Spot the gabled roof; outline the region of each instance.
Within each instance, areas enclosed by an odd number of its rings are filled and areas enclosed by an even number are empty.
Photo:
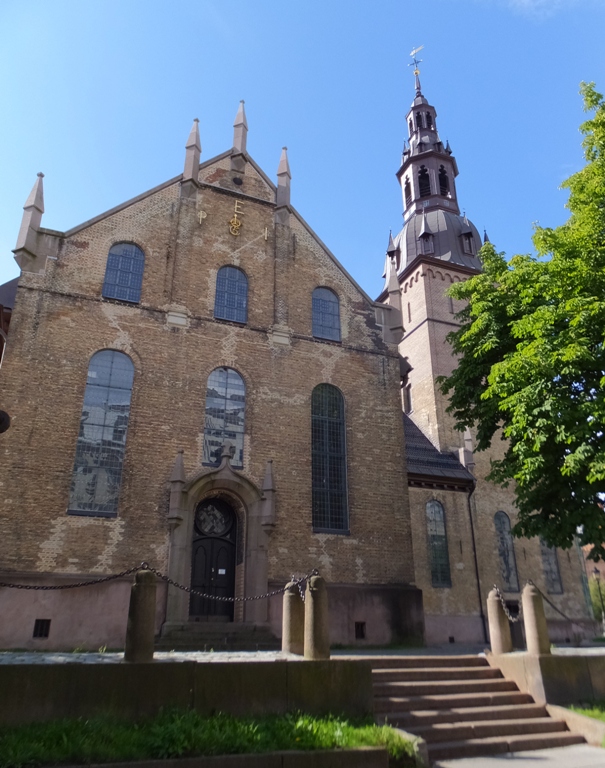
[[[439,451],[407,415],[403,413],[403,418],[406,448],[406,460],[409,485],[427,485],[456,486],[458,490],[471,489],[475,482],[473,475],[464,467],[452,453]]]
[[[10,309],[13,309],[19,280],[19,277],[0,285],[0,306]]]

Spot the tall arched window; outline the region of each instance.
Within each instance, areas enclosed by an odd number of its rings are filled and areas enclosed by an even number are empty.
[[[550,546],[540,537],[541,552],[544,575],[546,583],[547,592],[553,594],[563,594],[563,588],[557,556],[556,549]]]
[[[131,243],[116,243],[110,248],[107,260],[105,276],[102,294],[104,298],[111,298],[137,304],[140,300],[145,257],[143,251],[137,246]]]
[[[222,449],[225,442],[230,442],[236,450],[230,464],[235,468],[243,468],[244,415],[245,417],[245,385],[243,379],[233,368],[221,367],[212,371],[208,378],[206,395],[203,452],[203,463],[209,465],[219,465],[221,457]]]
[[[416,116],[416,124],[418,129],[421,129],[423,126],[422,113],[417,111]]]
[[[419,191],[420,197],[430,196],[431,192],[430,184],[430,180],[428,171],[424,165],[422,165],[419,170],[418,175]]]
[[[90,361],[82,411],[71,485],[68,512],[70,514],[110,517],[117,515],[120,487],[130,409],[131,394],[134,374],[134,365],[126,354],[113,350],[102,350],[93,355]]]
[[[432,583],[432,587],[451,587],[451,579],[444,508],[441,503],[435,500],[431,500],[426,505],[426,513]]]
[[[339,307],[339,300],[337,295],[330,289],[323,287],[319,287],[313,290],[312,301],[312,332],[314,337],[340,341],[341,335]]]
[[[430,112],[426,112],[426,122],[427,128],[432,129],[433,125],[433,123],[432,116]]]
[[[449,193],[449,180],[447,172],[442,164],[441,164],[438,176],[439,176],[439,180],[440,194],[443,196],[447,196]]]
[[[348,532],[348,519],[346,449],[344,399],[340,391],[334,386],[327,384],[320,384],[314,388],[312,395],[312,521],[314,531]]]
[[[498,511],[494,516],[494,520],[500,564],[501,577],[502,577],[504,590],[510,592],[519,592],[519,583],[510,520],[507,514],[502,511]]]
[[[406,177],[404,184],[405,205],[407,207],[411,204],[412,200],[412,195],[410,182],[408,178]]]
[[[230,320],[241,323],[247,323],[248,285],[248,279],[243,271],[233,266],[224,266],[219,269],[217,274],[214,313],[214,318]]]

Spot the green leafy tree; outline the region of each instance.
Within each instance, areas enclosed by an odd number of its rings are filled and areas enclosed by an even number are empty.
[[[586,110],[595,114],[581,126],[587,165],[563,184],[569,191],[570,220],[555,229],[536,227],[533,239],[537,255],[515,255],[509,262],[488,243],[480,250],[483,272],[451,287],[450,295],[467,303],[459,316],[462,326],[449,337],[460,364],[450,377],[440,379],[443,393],[450,396],[450,411],[456,419],[457,428],[476,427],[478,451],[488,448],[494,439],[506,440],[504,458],[492,462],[490,479],[502,485],[514,484],[519,515],[513,533],[528,537],[539,535],[552,546],[570,547],[579,528],[582,542],[593,544],[590,558],[605,558],[605,516],[602,505],[605,487],[605,102],[592,83],[581,85]]]

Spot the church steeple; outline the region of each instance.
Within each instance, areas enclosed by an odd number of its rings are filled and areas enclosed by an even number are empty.
[[[455,180],[458,174],[458,167],[448,141],[443,143],[438,133],[436,109],[423,94],[418,66],[420,62],[415,56],[421,48],[416,48],[411,54],[413,58],[415,94],[406,117],[407,137],[404,141],[402,162],[397,174],[402,190],[404,227],[394,240],[399,256],[397,260],[399,276],[421,256],[457,264],[475,270],[482,269],[477,254],[482,245],[480,236],[475,226],[461,213],[457,195]],[[388,280],[388,268],[384,276]]]
[[[456,195],[455,178],[458,174],[458,168],[448,144],[444,146],[437,131],[437,111],[423,95],[420,86],[419,74],[415,75],[416,94],[406,118],[408,132],[407,145],[402,158],[402,164],[397,174],[403,193],[404,215],[406,219],[413,213],[429,209],[440,208],[459,214],[459,208]]]

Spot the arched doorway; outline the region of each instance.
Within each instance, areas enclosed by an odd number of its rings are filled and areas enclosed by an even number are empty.
[[[225,499],[213,497],[202,500],[196,507],[193,529],[191,577],[191,588],[215,597],[233,597],[235,590],[235,578],[237,527],[237,516],[235,510]],[[190,617],[197,619],[202,618],[213,620],[233,621],[234,602],[209,599],[191,595],[189,611]]]

